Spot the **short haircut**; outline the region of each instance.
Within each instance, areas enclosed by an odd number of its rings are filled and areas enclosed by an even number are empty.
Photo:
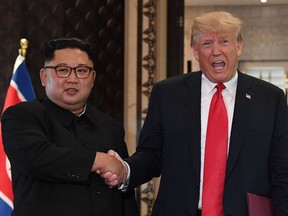
[[[227,12],[219,11],[215,12],[212,12],[204,14],[195,18],[193,22],[192,28],[191,39],[191,46],[195,45],[196,41],[197,43],[197,38],[200,33],[207,32],[230,32],[234,33],[237,39],[237,42],[242,42],[243,38],[241,33],[241,29],[243,24],[241,20],[238,18]]]
[[[53,59],[55,55],[55,51],[58,50],[67,49],[65,48],[79,49],[84,52],[86,52],[90,60],[93,62],[93,53],[91,49],[91,45],[89,43],[82,40],[78,38],[59,38],[51,40],[50,40],[45,43],[45,62],[49,62],[49,61],[53,60]]]

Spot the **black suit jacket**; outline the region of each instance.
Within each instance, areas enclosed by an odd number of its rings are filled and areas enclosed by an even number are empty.
[[[7,109],[2,117],[2,128],[4,148],[12,166],[12,179],[14,195],[14,205],[13,216],[131,216],[137,216],[137,211],[134,190],[124,193],[116,189],[109,189],[98,175],[90,172],[95,158],[96,151],[106,152],[110,149],[114,149],[124,157],[128,156],[127,149],[124,140],[124,131],[121,125],[97,109],[93,109],[88,105],[84,115],[77,117],[72,112],[62,109],[47,99],[42,102],[36,101],[21,103]]]
[[[131,168],[130,188],[149,180],[153,177],[161,175],[160,187],[153,209],[153,216],[188,216],[196,215],[199,199],[201,116],[200,111],[201,95],[201,72],[195,72],[165,80],[155,85],[151,94],[148,113],[140,135],[139,143],[136,153],[127,160]],[[249,192],[272,197],[276,212],[276,216],[288,216],[288,111],[285,97],[282,90],[268,83],[239,72],[235,105],[229,151],[224,196],[223,201],[225,216],[248,216],[245,193]]]

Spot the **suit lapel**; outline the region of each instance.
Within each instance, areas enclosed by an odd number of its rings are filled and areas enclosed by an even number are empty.
[[[231,132],[229,150],[227,166],[226,179],[228,179],[232,173],[244,142],[249,126],[249,119],[251,110],[251,106],[253,103],[253,96],[252,87],[245,75],[239,72],[235,103],[233,119]]]
[[[190,146],[191,157],[191,161],[194,166],[193,168],[197,171],[197,178],[200,178],[200,157],[201,135],[201,111],[200,107],[201,101],[201,77],[202,73],[193,72],[193,73],[188,75],[186,80],[184,80],[185,86],[183,93],[184,97],[183,106],[183,117],[184,126],[187,142],[192,144]],[[244,143],[245,136],[247,132],[249,124],[249,118],[251,110],[251,106],[253,103],[253,93],[251,83],[246,79],[246,75],[239,72],[238,75],[238,80],[234,111],[229,150],[227,168],[227,179],[229,178],[235,166],[238,157],[242,147]]]
[[[185,134],[185,139],[187,139],[187,143],[190,143],[189,148],[190,146],[191,160],[191,164],[193,164],[193,169],[196,170],[198,180],[200,177],[200,149],[201,141],[200,137],[201,131],[201,112],[200,108],[201,100],[201,73],[193,72],[194,73],[188,74],[187,79],[184,80],[185,85],[183,93],[184,94],[183,109],[183,116],[182,116],[184,124]]]

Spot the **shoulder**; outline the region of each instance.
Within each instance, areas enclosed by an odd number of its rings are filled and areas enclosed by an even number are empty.
[[[159,86],[174,85],[179,85],[195,80],[200,80],[201,78],[202,73],[199,71],[195,72],[193,72],[180,75],[167,78],[164,80],[160,81],[156,83],[155,82],[155,86]]]
[[[40,110],[44,108],[39,100],[36,99],[30,102],[21,102],[17,104],[11,106],[6,109],[3,113],[3,119],[6,115],[16,113],[14,114],[24,115],[24,113],[26,114],[30,112],[33,113],[39,113]]]
[[[100,110],[99,109],[88,104],[87,105],[85,115],[89,116],[87,117],[96,124],[99,125],[99,124],[103,126],[104,125],[109,126],[107,127],[112,126],[121,128],[123,127],[122,124],[115,119],[111,116]]]
[[[240,72],[238,80],[239,78],[238,84],[248,86],[246,87],[255,90],[253,91],[258,91],[262,93],[260,94],[271,93],[279,94],[284,94],[284,92],[282,89],[275,85],[271,83],[266,81]]]
[[[180,92],[188,87],[188,88],[192,86],[196,87],[200,87],[201,83],[201,77],[202,73],[199,71],[197,72],[193,72],[168,78],[164,80],[158,82],[154,84],[153,89],[153,91],[159,91],[163,92],[172,93]]]

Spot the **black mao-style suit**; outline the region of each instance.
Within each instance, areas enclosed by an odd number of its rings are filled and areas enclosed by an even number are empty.
[[[96,173],[90,173],[95,157],[96,151],[106,152],[110,149],[114,149],[124,157],[128,156],[127,149],[124,140],[124,131],[122,126],[114,120],[103,113],[87,105],[86,112],[79,118],[71,112],[63,109],[46,99],[47,100],[21,103],[7,109],[2,117],[3,142],[6,153],[11,163],[13,190],[15,195],[13,216],[133,216],[137,216],[137,211],[134,190],[122,194],[117,188],[111,190]]]
[[[200,154],[201,112],[200,106],[201,100],[201,72],[195,72],[164,80],[155,85],[151,94],[148,111],[141,133],[137,150],[135,154],[127,160],[131,168],[130,188],[161,174],[160,188],[153,209],[153,216],[192,216],[196,215],[199,200]],[[276,210],[276,216],[288,216],[288,111],[284,91],[266,82],[238,72],[238,80],[228,158],[224,197],[223,201],[225,216],[248,216],[245,193],[249,192],[272,197]]]

